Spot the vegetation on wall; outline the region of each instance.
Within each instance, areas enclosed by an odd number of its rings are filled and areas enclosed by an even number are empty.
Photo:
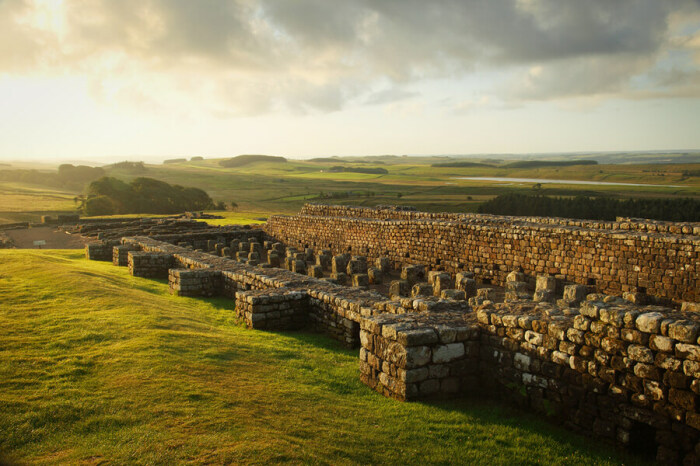
[[[619,199],[608,197],[593,197],[579,196],[571,198],[551,197],[544,195],[532,195],[513,193],[508,193],[496,197],[483,203],[478,209],[479,213],[484,213],[505,215],[559,217],[598,220],[613,220],[617,217],[633,217],[671,221],[686,221],[693,222],[700,221],[700,200],[689,198],[641,198]]]

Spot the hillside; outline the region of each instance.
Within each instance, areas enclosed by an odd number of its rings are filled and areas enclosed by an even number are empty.
[[[232,301],[223,299],[189,299],[169,296],[165,282],[130,277],[123,268],[84,260],[80,252],[48,250],[42,251],[0,251],[0,293],[4,300],[0,312],[0,385],[0,462],[45,463],[156,463],[293,462],[335,464],[360,463],[467,463],[492,464],[536,463],[617,464],[634,460],[516,410],[482,400],[430,403],[398,403],[373,392],[358,381],[356,351],[347,351],[323,336],[305,333],[268,333],[243,329],[233,318]]]

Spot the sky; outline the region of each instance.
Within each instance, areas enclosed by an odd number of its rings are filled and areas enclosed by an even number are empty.
[[[247,153],[307,157],[336,155],[521,153],[700,149],[700,0],[685,0],[93,0],[0,0],[0,159],[151,160],[184,156],[224,157]]]

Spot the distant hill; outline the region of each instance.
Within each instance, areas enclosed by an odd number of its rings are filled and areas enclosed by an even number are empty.
[[[229,159],[221,160],[219,163],[220,166],[228,168],[240,167],[254,163],[264,162],[281,163],[286,163],[287,159],[283,157],[279,156],[257,155],[240,155]]]

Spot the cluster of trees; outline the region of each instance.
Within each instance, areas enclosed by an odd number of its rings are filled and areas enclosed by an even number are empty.
[[[384,168],[376,167],[351,167],[337,166],[333,166],[327,171],[332,172],[350,172],[354,173],[375,174],[388,174],[388,170]]]
[[[88,195],[78,198],[81,203],[80,210],[88,216],[99,215],[130,214],[135,213],[172,214],[192,210],[202,210],[221,207],[215,204],[206,192],[198,188],[171,185],[165,182],[145,177],[137,178],[128,183],[112,177],[103,177],[89,184]]]
[[[75,166],[71,164],[61,164],[56,172],[17,169],[19,170],[0,170],[0,181],[9,181],[36,184],[44,186],[82,190],[86,184],[105,175],[104,169],[100,167],[93,167],[82,165]]]
[[[323,199],[343,199],[353,197],[373,197],[377,194],[373,191],[360,191],[356,192],[352,191],[339,191],[327,192],[321,191],[318,196],[318,198]]]
[[[124,161],[122,162],[115,163],[109,166],[109,168],[117,169],[137,173],[141,173],[147,171],[147,169],[143,161],[137,162]]]
[[[221,160],[219,163],[220,166],[227,168],[232,168],[239,167],[253,163],[262,162],[266,162],[283,163],[288,162],[286,158],[279,156],[257,155],[240,155],[229,159]]]
[[[592,197],[580,196],[572,198],[551,197],[543,195],[532,195],[513,193],[498,196],[480,205],[478,212],[505,215],[559,217],[598,220],[615,220],[617,216],[643,218],[669,221],[694,222],[700,221],[700,200],[689,198],[678,198],[618,199],[606,197]]]

